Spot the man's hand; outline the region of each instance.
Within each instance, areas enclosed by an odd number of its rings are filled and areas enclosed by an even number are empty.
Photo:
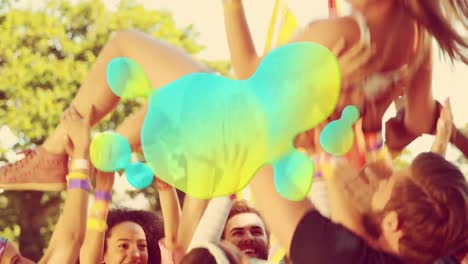
[[[356,209],[361,213],[369,210],[371,204],[370,202],[373,194],[377,188],[380,180],[373,170],[366,167],[359,172],[347,161],[342,159],[340,159],[333,162],[333,178],[331,179],[337,187],[344,195],[352,205]]]

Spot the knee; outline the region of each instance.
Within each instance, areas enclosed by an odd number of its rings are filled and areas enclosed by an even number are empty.
[[[115,31],[111,33],[109,38],[109,42],[114,43],[122,43],[129,40],[133,38],[139,34],[141,34],[141,32],[134,30],[128,29],[130,30],[123,30]]]

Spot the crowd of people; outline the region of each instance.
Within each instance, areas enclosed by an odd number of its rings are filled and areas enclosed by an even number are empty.
[[[158,190],[161,205],[162,217],[153,212],[128,209],[110,209],[115,174],[96,170],[88,160],[92,127],[115,108],[120,99],[111,92],[106,81],[106,66],[113,58],[128,57],[138,62],[148,74],[152,87],[161,87],[189,73],[212,71],[175,47],[136,31],[123,31],[115,33],[104,47],[56,129],[41,146],[26,152],[25,159],[0,167],[0,189],[11,190],[67,191],[67,197],[47,249],[39,263],[197,263],[268,263],[271,237],[275,237],[286,253],[282,263],[461,263],[468,260],[468,185],[462,171],[444,157],[448,144],[452,143],[467,157],[468,139],[454,126],[449,99],[442,105],[432,98],[432,38],[437,42],[441,50],[453,60],[459,60],[467,64],[468,39],[457,31],[456,22],[468,29],[468,5],[462,0],[417,1],[413,0],[349,0],[353,10],[353,15],[313,21],[295,35],[291,42],[304,41],[318,43],[332,50],[338,58],[342,75],[341,95],[335,111],[325,123],[298,136],[294,145],[312,158],[316,165],[315,181],[324,183],[326,199],[319,201],[307,198],[300,201],[289,201],[276,192],[273,178],[273,168],[268,165],[261,168],[250,182],[255,205],[235,196],[200,199],[185,194],[182,209],[175,188],[156,177],[152,187]],[[223,0],[226,29],[232,65],[238,79],[245,79],[253,74],[263,57],[257,54],[250,35],[241,0]],[[356,141],[351,151],[343,157],[333,157],[322,150],[319,143],[320,130],[326,123],[339,117],[343,108],[352,104],[360,110],[361,120],[355,127]],[[425,133],[434,135],[434,144],[427,152],[419,153],[407,168],[396,170],[391,160],[410,143]],[[144,106],[129,117],[115,130],[129,141],[134,151],[140,151],[140,131],[148,106]],[[0,263],[34,263],[21,255],[11,241],[0,237]],[[398,114],[384,123],[383,115],[394,101]],[[91,186],[91,178],[95,178],[95,186]],[[385,123],[385,135],[380,132]],[[89,194],[94,198],[88,204]]]

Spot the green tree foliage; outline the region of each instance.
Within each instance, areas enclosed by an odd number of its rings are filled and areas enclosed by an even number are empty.
[[[17,10],[9,9],[9,0],[1,0],[0,7],[7,10],[0,15],[0,112],[0,124],[9,126],[20,140],[12,147],[15,151],[41,144],[57,125],[61,114],[68,106],[100,51],[112,32],[125,29],[137,29],[177,46],[191,54],[196,54],[204,48],[197,40],[198,34],[192,25],[180,28],[176,27],[172,16],[168,11],[147,10],[142,6],[130,1],[121,1],[116,11],[109,11],[101,0],[81,2],[72,5],[66,1],[49,1],[44,9],[38,10]],[[2,192],[0,198],[0,233],[19,243],[20,248],[24,255],[38,261],[48,241],[59,213],[59,207],[63,200],[63,193],[21,192]],[[123,102],[96,127],[97,131],[112,129],[141,104],[138,100],[128,100]],[[206,63],[220,73],[227,76],[230,67],[229,63],[220,61]],[[5,150],[2,150],[0,160],[5,161]],[[148,195],[155,198],[155,193],[148,191]],[[154,209],[158,201],[153,199]]]

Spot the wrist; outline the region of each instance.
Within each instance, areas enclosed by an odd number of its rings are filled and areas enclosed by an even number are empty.
[[[73,178],[72,179],[68,179],[68,190],[76,189],[80,189],[87,192],[90,192],[91,188],[91,186],[89,182],[89,180]]]
[[[89,163],[88,159],[80,158],[73,158],[70,160],[69,167],[69,171],[76,171],[89,172]]]
[[[94,197],[95,201],[104,201],[108,203],[112,200],[112,191],[110,190],[105,190],[96,188],[95,192],[94,193]]]
[[[103,233],[105,232],[107,228],[107,224],[105,220],[92,217],[88,217],[87,222],[87,228],[88,230],[92,230],[98,232]]]
[[[110,204],[108,201],[104,200],[96,199],[96,197],[91,207],[91,209],[89,217],[100,219],[106,219],[109,209]]]
[[[73,149],[72,156],[71,154],[72,159],[88,159],[89,155],[89,143],[88,146],[84,147],[80,147],[78,146]]]

